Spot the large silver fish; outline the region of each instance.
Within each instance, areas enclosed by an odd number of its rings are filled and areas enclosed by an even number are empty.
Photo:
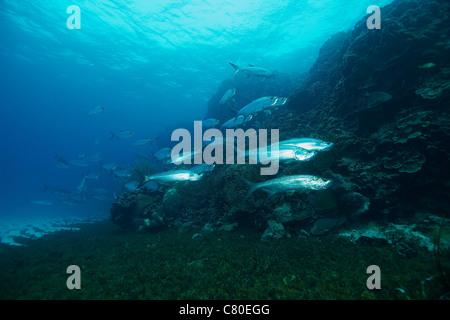
[[[254,76],[268,78],[274,77],[275,75],[273,71],[260,67],[256,67],[252,65],[248,64],[244,64],[238,65],[235,63],[228,62],[235,70],[234,74],[237,74],[238,72],[242,72],[246,73],[248,77],[250,76]]]
[[[262,97],[252,101],[237,112],[237,116],[244,116],[246,119],[246,121],[250,120],[253,116],[263,111],[273,108],[277,108],[283,105],[287,102],[287,98],[282,98],[274,96],[269,96],[265,97]]]
[[[226,91],[222,97],[219,103],[221,105],[225,104],[233,98],[236,93],[236,89],[234,88]]]
[[[241,115],[237,117],[235,117],[229,120],[222,124],[221,129],[224,128],[231,128],[236,127],[244,123],[245,117]]]
[[[172,170],[147,176],[144,177],[144,181],[140,183],[139,187],[141,187],[145,184],[150,181],[155,181],[161,183],[166,183],[186,181],[197,181],[203,176],[189,170],[180,169],[182,170]]]
[[[245,155],[257,161],[258,161],[258,157],[261,158],[261,156],[265,157],[269,159],[276,159],[281,162],[302,161],[309,161],[317,155],[317,152],[313,150],[308,150],[294,146],[288,145],[279,146],[277,151],[266,150],[265,151],[260,148],[249,150],[245,152]]]
[[[243,178],[240,178],[251,187],[250,188],[244,200],[248,198],[254,191],[260,189],[268,193],[270,197],[277,193],[282,192],[296,191],[303,190],[321,190],[326,189],[331,186],[332,181],[330,180],[323,179],[319,177],[310,175],[292,175],[273,179],[259,183],[253,183]]]
[[[175,155],[168,160],[167,161],[168,163],[172,163],[177,165],[185,162],[188,164],[190,164],[192,159],[195,155],[200,153],[202,152],[201,150],[197,150],[197,151],[184,152],[181,154]]]
[[[287,145],[289,145],[299,147],[308,150],[324,151],[330,149],[334,144],[330,142],[326,142],[318,139],[310,138],[293,138],[295,139],[291,139],[278,142],[280,146]]]

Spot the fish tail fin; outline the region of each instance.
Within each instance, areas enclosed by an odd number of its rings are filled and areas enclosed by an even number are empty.
[[[49,188],[48,186],[44,184],[44,186],[42,190],[40,191],[43,192],[50,189]]]
[[[237,74],[240,70],[240,69],[237,65],[230,62],[229,63],[235,70],[234,74],[233,75]]]
[[[117,135],[112,132],[110,132],[111,135],[110,140],[116,139],[117,141],[119,139]]]
[[[246,200],[258,187],[258,185],[257,184],[250,181],[242,177],[240,177],[241,180],[247,184],[250,188],[245,198],[243,199]]]

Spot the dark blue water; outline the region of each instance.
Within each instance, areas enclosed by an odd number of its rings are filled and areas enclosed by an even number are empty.
[[[177,123],[204,119],[209,100],[223,81],[231,77],[234,71],[227,61],[243,61],[288,74],[299,74],[307,72],[316,59],[319,48],[334,33],[353,28],[356,22],[363,18],[370,1],[267,1],[29,1],[2,0],[0,4],[0,100],[0,218],[23,216],[39,217],[73,215],[107,215],[112,201],[101,201],[89,198],[76,205],[64,204],[69,196],[40,191],[45,185],[67,189],[74,195],[86,171],[101,173],[100,179],[87,181],[88,192],[99,188],[106,189],[109,198],[122,189],[118,180],[99,168],[104,163],[113,162],[124,168],[133,167],[137,151],[147,155],[165,143],[137,147],[131,143],[139,139],[156,137],[167,128],[176,127]],[[89,162],[87,167],[56,168],[55,153],[68,161],[99,153],[102,162]],[[81,30],[68,30],[66,23],[68,6],[75,4],[81,8]],[[135,133],[131,139],[110,140],[110,131],[129,130]],[[104,113],[89,119],[88,113],[94,106],[104,106]],[[380,7],[391,1],[378,1]],[[100,145],[95,144],[96,139],[101,139]]]

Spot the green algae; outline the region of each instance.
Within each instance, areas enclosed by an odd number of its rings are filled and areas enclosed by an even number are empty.
[[[397,288],[401,288],[413,299],[423,299],[421,281],[438,274],[431,254],[425,251],[408,258],[400,255],[393,247],[368,244],[353,244],[347,240],[331,235],[318,238],[292,238],[269,242],[260,240],[261,234],[253,230],[239,228],[232,232],[214,232],[192,239],[194,232],[179,233],[172,229],[153,234],[123,233],[108,221],[85,226],[78,232],[63,231],[29,242],[23,247],[0,246],[0,299],[250,299],[399,299]],[[69,290],[66,286],[66,268],[73,263],[81,268],[81,290]],[[366,268],[374,264],[381,267],[381,290],[368,290]]]

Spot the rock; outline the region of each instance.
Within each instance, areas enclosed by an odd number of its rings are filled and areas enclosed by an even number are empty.
[[[284,223],[289,222],[293,220],[293,216],[292,214],[290,205],[286,203],[284,203],[284,204],[278,207],[273,210],[273,213],[277,222]]]
[[[215,229],[212,223],[206,223],[202,229],[201,232],[203,234],[211,233],[215,231]]]
[[[369,211],[370,203],[370,199],[363,195],[359,193],[355,192],[351,192],[343,195],[340,199],[339,206],[340,204],[341,213],[346,214],[347,218],[354,221],[362,216]]]
[[[234,223],[228,223],[221,225],[218,229],[218,231],[222,231],[229,232],[233,231],[238,227],[238,223],[236,222]]]
[[[135,218],[136,199],[137,195],[134,193],[125,193],[118,198],[112,205],[110,210],[111,218],[112,222],[117,225],[125,229],[131,229],[135,228],[134,220]]]
[[[321,190],[310,194],[309,198],[316,212],[319,216],[323,216],[334,217],[338,214],[338,202],[336,196],[332,190]]]
[[[180,195],[176,189],[172,188],[167,191],[164,196],[163,201],[163,210],[166,216],[171,218],[175,218],[180,215],[181,212],[183,207],[183,203],[181,195]]]
[[[139,231],[150,232],[156,232],[161,230],[165,228],[166,226],[163,217],[162,217],[155,211],[151,213],[149,217],[142,220],[143,222],[138,228]]]
[[[261,240],[269,240],[267,241],[281,239],[285,237],[286,236],[286,232],[284,226],[280,223],[274,220],[268,220],[267,225],[267,227],[261,238]]]
[[[342,216],[338,218],[319,218],[314,224],[311,230],[311,234],[316,235],[322,235],[328,232],[344,223],[346,220],[345,216]]]

